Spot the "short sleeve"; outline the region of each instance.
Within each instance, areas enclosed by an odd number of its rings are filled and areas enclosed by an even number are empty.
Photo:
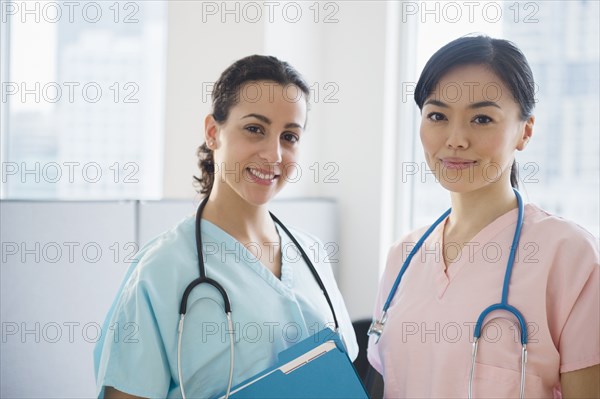
[[[104,397],[104,386],[111,386],[123,392],[142,397],[167,397],[171,378],[157,316],[151,302],[147,282],[140,280],[136,269],[131,275],[118,296],[108,316],[104,326],[103,341],[99,342],[96,349],[99,362],[96,375],[97,390],[100,398]]]
[[[559,350],[561,358],[560,372],[564,373],[592,366],[600,363],[600,266],[596,263],[568,316],[559,341]]]
[[[547,308],[549,327],[560,356],[560,374],[592,366],[600,363],[600,270],[598,240],[588,232],[572,223],[560,220],[559,228],[555,227],[557,237],[552,246],[552,254],[547,291]]]

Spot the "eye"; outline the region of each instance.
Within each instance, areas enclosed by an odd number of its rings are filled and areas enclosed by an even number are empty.
[[[446,119],[445,115],[441,113],[437,112],[432,112],[428,114],[427,115],[427,119],[432,120],[430,121],[437,122],[442,121]]]
[[[489,117],[485,115],[478,115],[473,118],[473,121],[474,123],[484,125],[493,122],[493,120]]]
[[[282,134],[281,138],[284,140],[289,142],[293,144],[299,141],[299,139],[298,135],[295,134],[290,132],[286,132]]]
[[[245,130],[253,134],[263,134],[263,129],[259,126],[253,125],[249,125],[244,127]]]

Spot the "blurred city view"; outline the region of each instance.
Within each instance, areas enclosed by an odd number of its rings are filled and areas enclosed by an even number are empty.
[[[102,6],[100,18],[96,10],[86,9],[84,1],[70,16],[64,7],[59,21],[56,10],[44,9],[45,2],[3,2],[2,30],[2,174],[1,197],[7,199],[158,199],[163,196],[162,188],[167,11],[166,1],[130,2],[90,2]],[[553,213],[572,219],[596,235],[600,235],[600,116],[600,62],[599,1],[501,2],[502,19],[477,25],[464,18],[459,21],[419,21],[417,46],[421,51],[414,64],[417,76],[425,61],[436,49],[458,35],[479,31],[514,41],[525,53],[532,67],[538,88],[534,137],[527,149],[517,154],[521,178],[521,189],[526,199]],[[447,206],[443,192],[430,177],[401,183],[413,191],[412,227],[430,224],[432,212]],[[21,13],[13,17],[7,11],[11,3],[18,7],[39,7],[38,13],[46,12],[39,22],[33,21],[35,16]],[[424,166],[416,123],[411,123],[415,138],[413,163]]]
[[[162,152],[161,146],[164,127],[164,70],[166,50],[166,1],[146,2],[70,2],[63,2],[13,2],[16,17],[9,16],[7,2],[3,2],[3,24],[8,25],[8,46],[3,46],[2,59],[9,52],[9,61],[1,66],[8,70],[3,72],[3,115],[9,115],[2,128],[3,162],[2,197],[14,199],[86,199],[161,198]]]

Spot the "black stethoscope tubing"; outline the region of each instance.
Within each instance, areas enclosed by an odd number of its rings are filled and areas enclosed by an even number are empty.
[[[231,304],[227,292],[223,286],[215,280],[207,277],[204,262],[202,248],[201,225],[201,215],[208,200],[207,196],[200,204],[196,213],[195,232],[196,244],[198,257],[199,277],[191,282],[186,288],[182,296],[179,313],[181,315],[185,315],[187,308],[187,303],[189,296],[194,288],[199,285],[205,283],[210,285],[218,290],[223,299],[225,313],[231,313]],[[330,297],[323,282],[310,259],[297,240],[282,222],[270,212],[269,213],[274,222],[280,226],[292,241],[300,252],[304,261],[307,265],[324,295],[326,299],[333,316],[336,332],[339,328],[338,320]]]

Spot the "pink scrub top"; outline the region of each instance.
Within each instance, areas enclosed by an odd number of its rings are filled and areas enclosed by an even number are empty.
[[[474,325],[481,312],[489,305],[500,302],[506,265],[516,225],[517,208],[494,220],[464,246],[457,260],[445,271],[442,240],[445,221],[436,228],[413,259],[390,306],[384,331],[378,343],[370,336],[368,358],[373,367],[384,376],[386,398],[467,398]],[[534,205],[528,204],[525,208],[523,228],[509,290],[508,302],[523,314],[529,328],[528,359],[526,368],[525,397],[560,397],[560,374],[600,364],[600,273],[598,239],[574,223],[549,214]],[[521,347],[518,324],[512,314],[497,310],[488,316],[480,338],[473,390],[474,397],[519,397]],[[405,258],[426,229],[422,228],[408,235],[393,245],[389,252],[386,269],[380,284],[374,315],[379,319],[384,304]]]

